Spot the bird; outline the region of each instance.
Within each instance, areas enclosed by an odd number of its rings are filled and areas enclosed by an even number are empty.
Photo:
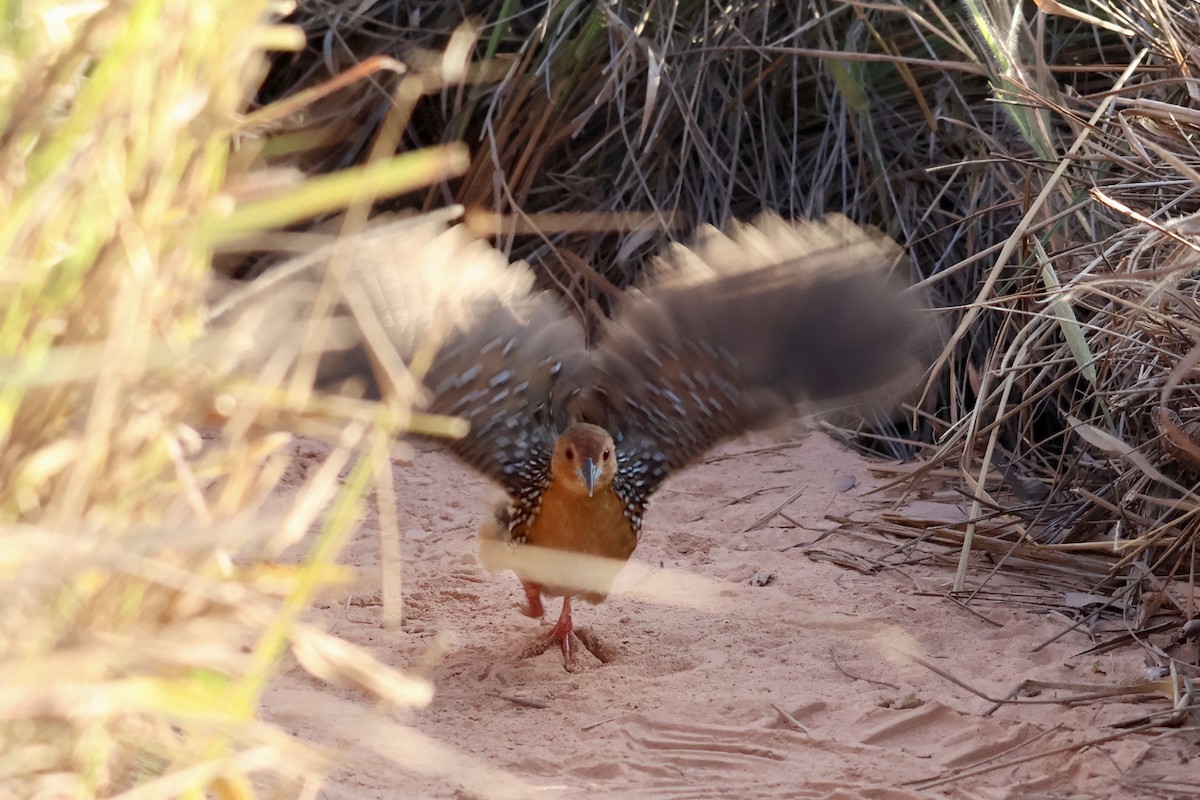
[[[910,388],[929,360],[932,327],[927,299],[911,287],[902,249],[886,235],[835,214],[818,221],[789,221],[769,213],[725,231],[703,227],[689,244],[673,244],[652,262],[646,279],[626,291],[590,338],[559,294],[537,288],[532,269],[509,259],[454,220],[454,210],[385,226],[340,253],[344,280],[332,316],[355,321],[346,342],[320,353],[315,382],[324,388],[355,380],[372,397],[414,385],[424,412],[463,419],[467,432],[447,445],[453,455],[503,489],[501,499],[479,527],[480,551],[485,568],[515,570],[524,592],[523,614],[542,618],[544,597],[562,597],[561,613],[534,650],[559,647],[566,670],[576,668],[578,648],[572,601],[602,602],[639,543],[648,502],[666,480],[722,441],[778,422],[799,410],[867,403],[887,407]],[[319,283],[321,256],[315,255],[282,272],[274,288]],[[311,304],[312,288],[299,292],[300,305]]]

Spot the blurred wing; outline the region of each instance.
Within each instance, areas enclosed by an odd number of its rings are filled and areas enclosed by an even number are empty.
[[[514,304],[498,303],[481,310],[476,322],[448,337],[432,361],[423,381],[433,395],[427,411],[464,418],[470,425],[470,434],[450,443],[450,449],[470,465],[500,483],[511,495],[530,488],[547,475],[557,433],[568,426],[567,400],[578,391],[580,378],[589,362],[581,328],[575,320],[567,318],[557,298],[541,292]]]
[[[510,264],[501,253],[468,232],[465,226],[450,226],[447,214],[439,213],[382,225],[277,269],[256,292],[279,298],[300,296],[284,307],[304,320],[303,308],[311,311],[331,269],[345,274],[334,286],[330,318],[342,339],[337,348],[320,353],[315,370],[316,385],[328,388],[352,378],[362,382],[369,397],[391,392],[412,395],[414,376],[426,389],[418,406],[429,412],[461,417],[471,425],[469,434],[448,444],[451,452],[512,492],[528,484],[528,476],[547,465],[557,429],[565,426],[567,393],[577,390],[588,361],[582,330],[550,293],[534,291],[532,274],[524,264]],[[297,334],[270,337],[260,330],[265,347],[281,347]]]
[[[723,439],[776,422],[798,403],[827,404],[896,397],[925,366],[932,330],[919,298],[888,272],[900,260],[900,249],[891,240],[836,217],[820,223],[787,223],[774,216],[737,228],[730,238],[710,230],[693,247],[674,247],[658,266],[654,283],[630,296],[606,329],[598,347],[594,391],[577,404],[579,415],[614,432],[627,493],[645,499],[668,476]]]

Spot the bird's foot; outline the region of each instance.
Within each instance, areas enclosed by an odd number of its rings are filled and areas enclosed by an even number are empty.
[[[541,598],[541,588],[538,584],[527,581],[522,581],[522,585],[524,589],[526,597],[526,603],[521,609],[521,613],[532,618],[541,618],[544,614],[544,610]]]
[[[564,601],[563,611],[558,620],[552,628],[546,638],[546,646],[548,647],[555,642],[559,643],[563,655],[564,667],[568,672],[574,671],[577,661],[572,645],[573,640],[578,643],[578,639],[573,630],[573,623],[569,608],[570,598],[566,597]]]
[[[577,665],[577,652],[580,645],[603,663],[610,661],[612,656],[593,634],[585,628],[574,628],[570,608],[570,598],[566,597],[564,601],[563,611],[555,624],[544,638],[525,651],[524,657],[534,657],[540,655],[554,645],[559,645],[563,655],[564,668],[569,672],[573,672]]]
[[[569,620],[565,626],[561,618],[547,634],[531,645],[522,653],[522,658],[531,658],[541,655],[551,648],[556,646],[562,650],[564,668],[569,672],[573,672],[578,664],[576,653],[579,645],[585,643],[571,626]]]

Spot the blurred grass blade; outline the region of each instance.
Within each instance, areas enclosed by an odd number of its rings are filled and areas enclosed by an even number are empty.
[[[1097,384],[1097,375],[1095,367],[1095,360],[1074,310],[1063,294],[1061,283],[1041,244],[1034,240],[1034,245],[1042,262],[1041,273],[1042,279],[1050,299],[1049,304],[1082,376],[1094,388]]]
[[[462,174],[469,163],[467,149],[458,143],[419,150],[326,176],[312,178],[277,198],[240,204],[226,217],[210,222],[205,228],[205,235],[214,243],[221,243],[263,230],[283,227],[318,215],[343,209],[355,203],[368,202],[415,190]]]

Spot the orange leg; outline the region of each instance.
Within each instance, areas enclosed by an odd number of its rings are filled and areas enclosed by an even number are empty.
[[[559,618],[546,635],[524,651],[523,657],[534,657],[543,653],[549,648],[556,644],[561,648],[565,670],[573,672],[577,664],[575,644],[581,644],[591,652],[601,661],[607,663],[611,658],[596,639],[583,628],[578,633],[574,630],[571,608],[571,596],[565,596]],[[540,587],[537,583],[522,581],[528,603],[521,611],[532,617],[540,617],[543,613]]]
[[[571,646],[571,640],[573,636],[573,629],[571,611],[571,596],[564,597],[562,612],[558,620],[547,636],[547,643],[559,642],[563,653],[564,665],[568,671],[572,671],[575,661]]]
[[[539,618],[543,616],[544,611],[541,599],[541,589],[539,585],[533,582],[521,580],[526,596],[526,604],[521,610],[524,615],[534,618]]]

